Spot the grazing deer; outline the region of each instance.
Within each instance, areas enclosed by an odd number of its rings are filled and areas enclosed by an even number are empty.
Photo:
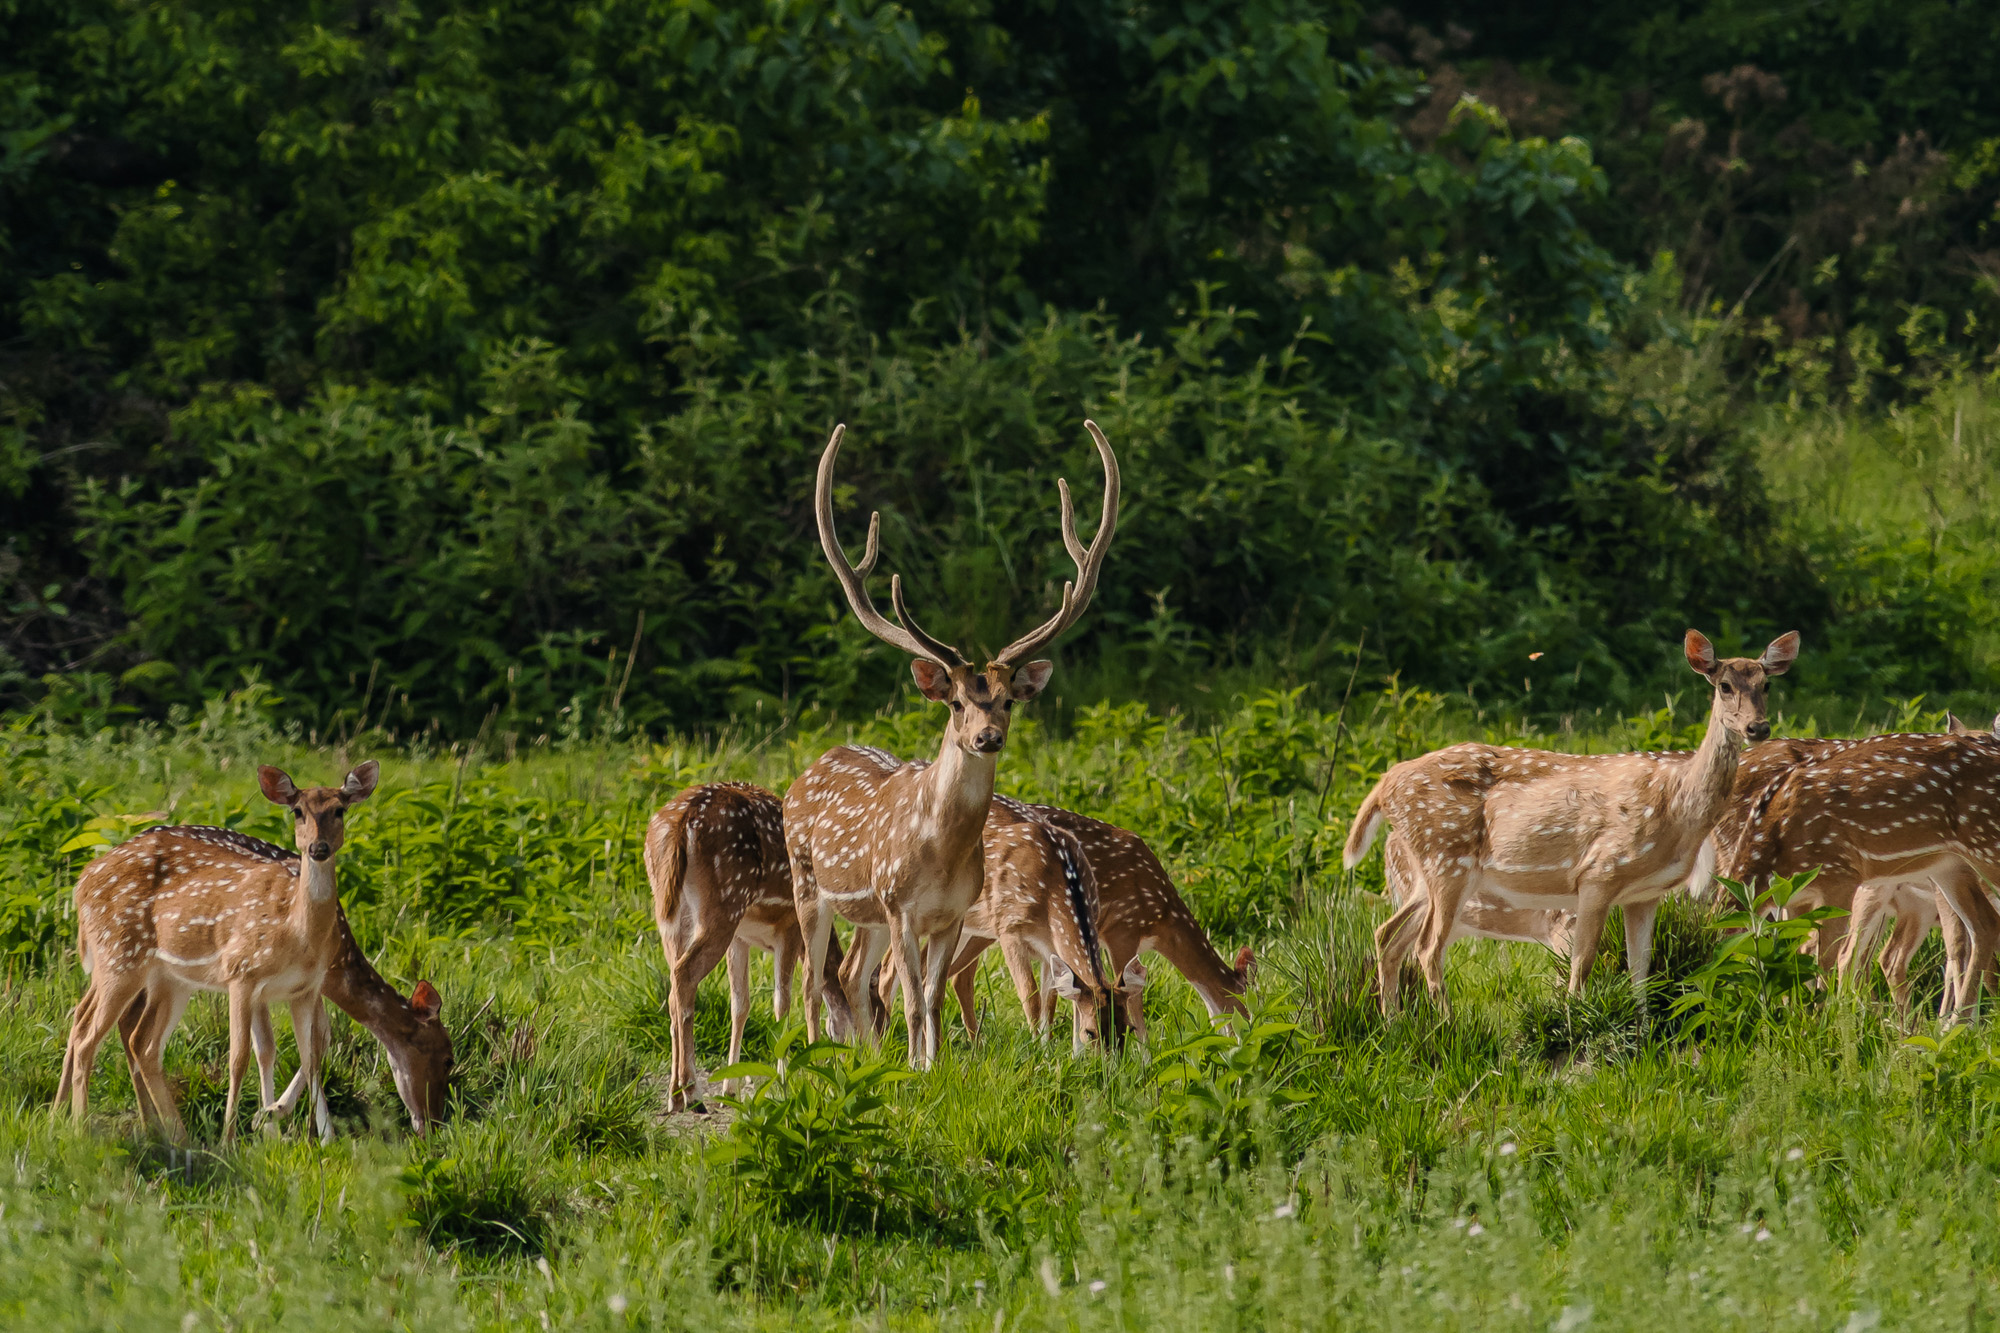
[[[731,995],[731,1033],[728,1064],[738,1063],[749,1006],[749,951],[752,945],[773,954],[775,971],[774,1013],[781,1021],[790,1013],[794,969],[803,952],[785,844],[782,806],[776,794],[748,783],[721,783],[688,788],[658,810],[649,823],[642,851],[654,899],[654,915],[670,977],[669,1002],[671,1052],[669,1110],[685,1110],[695,1077],[693,1032],[696,996],[700,983],[726,955]],[[845,997],[830,979],[824,989],[839,1022],[848,1023]]]
[[[1429,900],[1416,856],[1400,830],[1391,831],[1384,845],[1387,893],[1397,909],[1375,933],[1378,989],[1384,1013],[1399,1008],[1401,968],[1421,937],[1427,918]],[[1573,946],[1574,916],[1561,910],[1511,908],[1482,894],[1472,894],[1463,902],[1446,947],[1460,940],[1473,938],[1540,944],[1567,958]]]
[[[1947,1005],[1952,1012],[1963,1012],[1976,1002],[1984,975],[1991,969],[1999,923],[1982,886],[2000,877],[2000,747],[1990,735],[1884,735],[1857,740],[1794,769],[1762,796],[1751,814],[1730,867],[1731,877],[1760,886],[1772,875],[1821,871],[1793,902],[1849,909],[1858,933],[1850,937],[1847,921],[1837,917],[1819,928],[1819,960],[1846,978],[1871,949],[1882,916],[1899,908],[1917,918],[1924,912],[1901,886],[1929,889],[1940,902],[1939,920],[1949,920]]]
[[[1435,1002],[1449,1014],[1441,963],[1467,897],[1477,893],[1512,908],[1572,911],[1576,918],[1569,990],[1580,994],[1610,909],[1623,907],[1628,961],[1635,985],[1642,987],[1650,968],[1651,936],[1660,898],[1686,878],[1730,795],[1742,745],[1768,736],[1767,679],[1786,671],[1799,651],[1796,632],[1779,637],[1756,659],[1718,659],[1706,638],[1690,629],[1684,643],[1688,665],[1714,686],[1709,726],[1700,749],[1688,754],[1577,755],[1466,743],[1393,766],[1362,802],[1345,847],[1345,866],[1357,865],[1386,821],[1408,838],[1428,902],[1418,959]]]
[[[397,1092],[411,1118],[413,1129],[420,1137],[446,1114],[454,1052],[449,1032],[441,1021],[442,998],[429,982],[420,980],[407,999],[388,983],[361,952],[342,909],[337,916],[337,953],[323,980],[322,994],[367,1030],[385,1047]],[[252,1043],[259,1070],[262,1104],[272,1113],[287,1114],[304,1088],[303,1070],[296,1074],[282,1097],[274,1097],[275,1042],[267,1008],[258,1008],[253,1017]],[[154,1105],[139,1072],[137,1044],[147,1021],[148,997],[142,992],[117,1020],[143,1118],[152,1123],[167,1120],[165,1109]],[[149,831],[184,833],[270,861],[297,862],[297,854],[233,830],[204,826],[183,826]],[[76,1073],[66,1060],[55,1100],[58,1107],[71,1097],[70,1082]]]
[[[229,997],[230,1062],[223,1142],[233,1143],[237,1109],[259,1011],[281,1000],[291,1007],[305,1089],[311,1091],[321,1137],[332,1135],[318,1069],[328,1028],[319,1003],[326,973],[340,951],[335,858],[344,841],[344,814],[375,790],[379,766],[371,760],[354,767],[341,787],[300,790],[280,769],[260,767],[259,784],[267,798],[292,810],[302,863],[247,853],[234,840],[187,827],[151,831],[131,839],[87,866],[75,889],[81,959],[90,980],[74,1014],[60,1085],[70,1092],[73,1115],[83,1118],[94,1054],[113,1025],[145,998],[129,1045],[143,1113],[148,1106],[168,1135],[185,1135],[162,1069],[163,1048],[195,991],[225,991]]]
[[[950,708],[937,761],[902,763],[878,750],[844,745],[825,752],[789,789],[783,805],[796,908],[813,976],[822,976],[835,913],[857,926],[856,950],[867,957],[851,970],[850,1011],[864,1014],[862,988],[886,946],[902,989],[911,1065],[927,1069],[938,1048],[945,965],[955,956],[964,917],[984,883],[982,836],[993,794],[997,764],[1015,705],[1042,692],[1054,664],[1030,657],[1071,626],[1089,603],[1115,528],[1119,491],[1117,459],[1096,423],[1085,422],[1104,466],[1105,490],[1099,528],[1088,550],[1078,540],[1068,486],[1059,480],[1061,533],[1079,574],[1075,585],[1065,585],[1056,615],[976,669],[954,648],[919,629],[906,608],[899,575],[890,583],[895,625],[879,614],[864,584],[878,556],[879,516],[872,514],[862,563],[855,568],[842,552],[834,527],[831,483],[845,428],[836,425],[819,464],[815,509],[821,544],[857,620],[876,637],[913,657],[912,674],[925,697]],[[934,944],[927,976],[920,977],[920,940]],[[818,1036],[817,1005],[807,1008],[808,1035]]]

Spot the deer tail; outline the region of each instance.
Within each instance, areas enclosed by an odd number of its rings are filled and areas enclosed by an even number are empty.
[[[1386,774],[1369,793],[1356,813],[1344,850],[1343,863],[1345,869],[1351,870],[1366,856],[1386,816],[1382,808],[1383,792],[1389,778]]]
[[[1101,960],[1102,951],[1097,924],[1098,911],[1096,886],[1093,872],[1082,854],[1080,841],[1071,832],[1043,824],[1043,832],[1055,854],[1063,877],[1065,896],[1088,967],[1087,974],[1099,993],[1108,993],[1111,988],[1106,981]]]
[[[686,869],[685,827],[689,813],[689,805],[678,800],[657,811],[649,823],[643,847],[644,862],[653,892],[655,921],[661,924],[671,920],[678,914]]]

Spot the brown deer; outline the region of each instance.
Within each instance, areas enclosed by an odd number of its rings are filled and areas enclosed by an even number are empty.
[[[1991,736],[1891,734],[1856,740],[1792,770],[1760,798],[1737,845],[1729,871],[1732,877],[1760,887],[1773,875],[1820,871],[1793,903],[1848,909],[1858,934],[1850,939],[1847,918],[1830,919],[1818,932],[1819,959],[1846,978],[1871,949],[1881,918],[1899,906],[1918,923],[1924,913],[1903,886],[1931,890],[1947,933],[1947,1008],[1960,1013],[1975,1003],[1985,974],[1992,969],[1997,917],[1983,887],[2000,873],[2000,745]]]
[[[1400,830],[1393,830],[1384,843],[1387,892],[1397,910],[1375,933],[1378,992],[1384,1012],[1395,1012],[1400,1004],[1401,968],[1423,934],[1429,903],[1416,857]],[[1446,947],[1465,938],[1540,944],[1568,958],[1573,945],[1574,915],[1562,910],[1511,908],[1482,894],[1471,895],[1463,902]]]
[[[187,828],[155,830],[131,839],[87,866],[75,889],[80,955],[90,981],[74,1015],[60,1084],[70,1092],[72,1112],[80,1120],[86,1111],[89,1072],[102,1039],[143,997],[144,1003],[129,1047],[142,1105],[172,1137],[185,1135],[162,1069],[163,1048],[195,991],[224,991],[229,997],[230,1061],[223,1141],[233,1142],[242,1080],[250,1058],[257,1012],[281,1001],[291,1008],[305,1089],[311,1092],[322,1137],[332,1134],[318,1071],[328,1027],[319,1003],[325,977],[340,949],[335,858],[344,841],[344,814],[375,790],[379,766],[369,760],[353,768],[341,787],[299,790],[282,770],[260,767],[259,784],[267,798],[294,811],[296,842],[306,858],[298,863],[247,853],[232,841]]]
[[[1580,994],[1610,909],[1623,907],[1629,968],[1641,988],[1650,970],[1651,934],[1660,898],[1686,879],[1731,793],[1742,745],[1767,738],[1767,678],[1783,673],[1797,656],[1798,636],[1791,632],[1774,641],[1758,659],[1718,659],[1706,638],[1691,629],[1684,640],[1687,664],[1714,686],[1708,731],[1696,752],[1671,754],[1578,755],[1467,743],[1394,765],[1364,800],[1347,839],[1344,861],[1350,869],[1363,858],[1384,822],[1407,836],[1428,902],[1418,957],[1430,994],[1449,1013],[1441,963],[1468,895],[1480,894],[1510,908],[1571,911],[1576,917],[1569,990]]]
[[[1067,483],[1059,481],[1061,533],[1079,574],[1075,585],[1065,585],[1056,615],[997,654],[983,670],[973,668],[957,649],[918,629],[904,602],[900,575],[890,583],[894,625],[879,614],[864,584],[878,556],[879,516],[872,514],[862,564],[850,565],[835,536],[832,477],[845,429],[836,425],[820,462],[814,504],[821,543],[854,615],[870,633],[913,658],[912,673],[922,694],[950,709],[937,761],[902,763],[878,750],[847,745],[829,750],[792,784],[784,800],[784,821],[797,912],[813,976],[823,976],[834,913],[857,926],[856,950],[867,958],[853,969],[848,1005],[856,1016],[865,1012],[860,990],[886,946],[903,990],[909,1057],[914,1068],[927,1068],[938,1048],[945,965],[955,956],[964,916],[984,886],[982,835],[1013,707],[1040,694],[1053,672],[1052,662],[1028,659],[1076,622],[1092,597],[1115,528],[1119,491],[1117,459],[1096,423],[1085,422],[1105,470],[1105,491],[1099,528],[1087,550],[1078,539]],[[920,941],[934,943],[928,976],[920,977]],[[818,1037],[818,1009],[807,1006],[808,1034]]]
[[[697,987],[726,955],[731,995],[731,1034],[728,1064],[738,1063],[749,1006],[749,949],[754,946],[773,954],[775,970],[774,1012],[781,1021],[790,1011],[794,971],[803,952],[784,837],[782,804],[775,794],[748,783],[721,783],[688,788],[658,810],[650,820],[642,850],[654,900],[654,915],[670,977],[669,1002],[671,1052],[669,1110],[685,1110],[695,1077],[693,1028]],[[839,1022],[851,1027],[842,991],[829,979],[823,988]]]

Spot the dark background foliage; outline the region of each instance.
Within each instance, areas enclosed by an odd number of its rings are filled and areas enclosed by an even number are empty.
[[[1980,673],[1895,557],[1868,566],[1785,525],[1733,425],[1729,404],[1813,365],[1863,394],[1894,396],[1898,358],[1988,343],[1987,225],[2000,172],[1989,18],[1968,5],[1837,3],[1780,18],[1754,4],[1611,7],[1322,4],[871,3],[267,4],[0,1],[0,705],[102,716],[199,700],[258,672],[304,713],[470,730],[496,710],[544,729],[618,703],[635,722],[685,724],[802,700],[873,706],[901,668],[842,618],[811,532],[812,462],[834,420],[850,423],[841,499],[850,544],[881,507],[888,553],[933,629],[991,647],[1049,609],[1068,567],[1055,536],[1053,478],[1067,474],[1091,514],[1098,483],[1080,419],[1104,423],[1125,462],[1126,512],[1097,605],[1066,657],[1100,665],[1099,691],[1172,697],[1197,670],[1319,680],[1352,658],[1437,685],[1518,693],[1529,652],[1545,655],[1536,703],[1560,707],[1657,677],[1665,643],[1694,620],[1736,644],[1796,624],[1833,649],[1824,683],[1858,689],[1976,684]],[[1721,370],[1690,380],[1712,342],[1714,303],[1735,309]]]

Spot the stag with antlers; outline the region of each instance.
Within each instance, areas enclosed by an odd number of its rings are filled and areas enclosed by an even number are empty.
[[[318,1072],[329,1030],[320,1002],[325,978],[341,949],[335,858],[344,841],[344,814],[375,790],[379,767],[370,760],[354,767],[340,787],[301,790],[278,768],[259,768],[259,784],[267,798],[292,810],[302,862],[245,852],[225,829],[171,828],[142,833],[89,865],[75,888],[80,955],[90,982],[74,1013],[60,1084],[69,1093],[73,1115],[83,1118],[94,1055],[111,1028],[142,1005],[127,1045],[142,1106],[171,1137],[185,1134],[161,1067],[164,1048],[194,992],[227,992],[230,1024],[229,1076],[223,1142],[232,1143],[242,1082],[255,1041],[268,1042],[268,1006],[284,1001],[291,1009],[305,1091],[311,1093],[319,1134],[331,1137],[331,1121]]]
[[[872,515],[861,565],[850,565],[837,539],[833,514],[833,475],[845,428],[836,425],[820,462],[814,502],[821,544],[857,620],[872,634],[913,658],[911,671],[923,696],[950,709],[939,753],[934,763],[903,763],[875,749],[842,745],[827,752],[793,783],[784,800],[784,821],[797,913],[813,975],[822,977],[835,913],[857,926],[857,951],[865,954],[847,998],[854,1014],[865,1012],[860,991],[886,947],[903,991],[909,1058],[915,1068],[927,1068],[938,1050],[945,967],[956,952],[964,916],[984,884],[982,836],[1013,708],[1042,692],[1054,669],[1051,661],[1030,659],[1078,620],[1093,594],[1116,524],[1120,480],[1115,455],[1096,423],[1085,422],[1104,469],[1105,490],[1099,527],[1088,549],[1079,541],[1067,483],[1058,481],[1061,535],[1079,576],[1064,587],[1055,616],[996,655],[982,671],[956,649],[918,628],[905,605],[900,575],[890,582],[894,624],[880,615],[864,585],[878,555],[879,515]],[[933,944],[927,975],[920,976],[922,940]],[[818,1036],[817,1005],[807,1008],[808,1034]]]
[[[1718,659],[1706,637],[1690,629],[1683,645],[1689,666],[1713,685],[1710,719],[1701,748],[1689,754],[1576,755],[1469,743],[1454,746],[1393,766],[1363,801],[1345,847],[1345,865],[1358,865],[1385,822],[1407,837],[1427,904],[1418,960],[1433,999],[1449,1013],[1441,964],[1465,902],[1476,893],[1511,908],[1575,913],[1569,989],[1580,994],[1610,909],[1623,907],[1628,961],[1635,984],[1642,987],[1649,971],[1652,928],[1661,897],[1686,879],[1732,791],[1742,746],[1768,737],[1767,680],[1787,670],[1799,651],[1796,633],[1780,636],[1757,658]]]

